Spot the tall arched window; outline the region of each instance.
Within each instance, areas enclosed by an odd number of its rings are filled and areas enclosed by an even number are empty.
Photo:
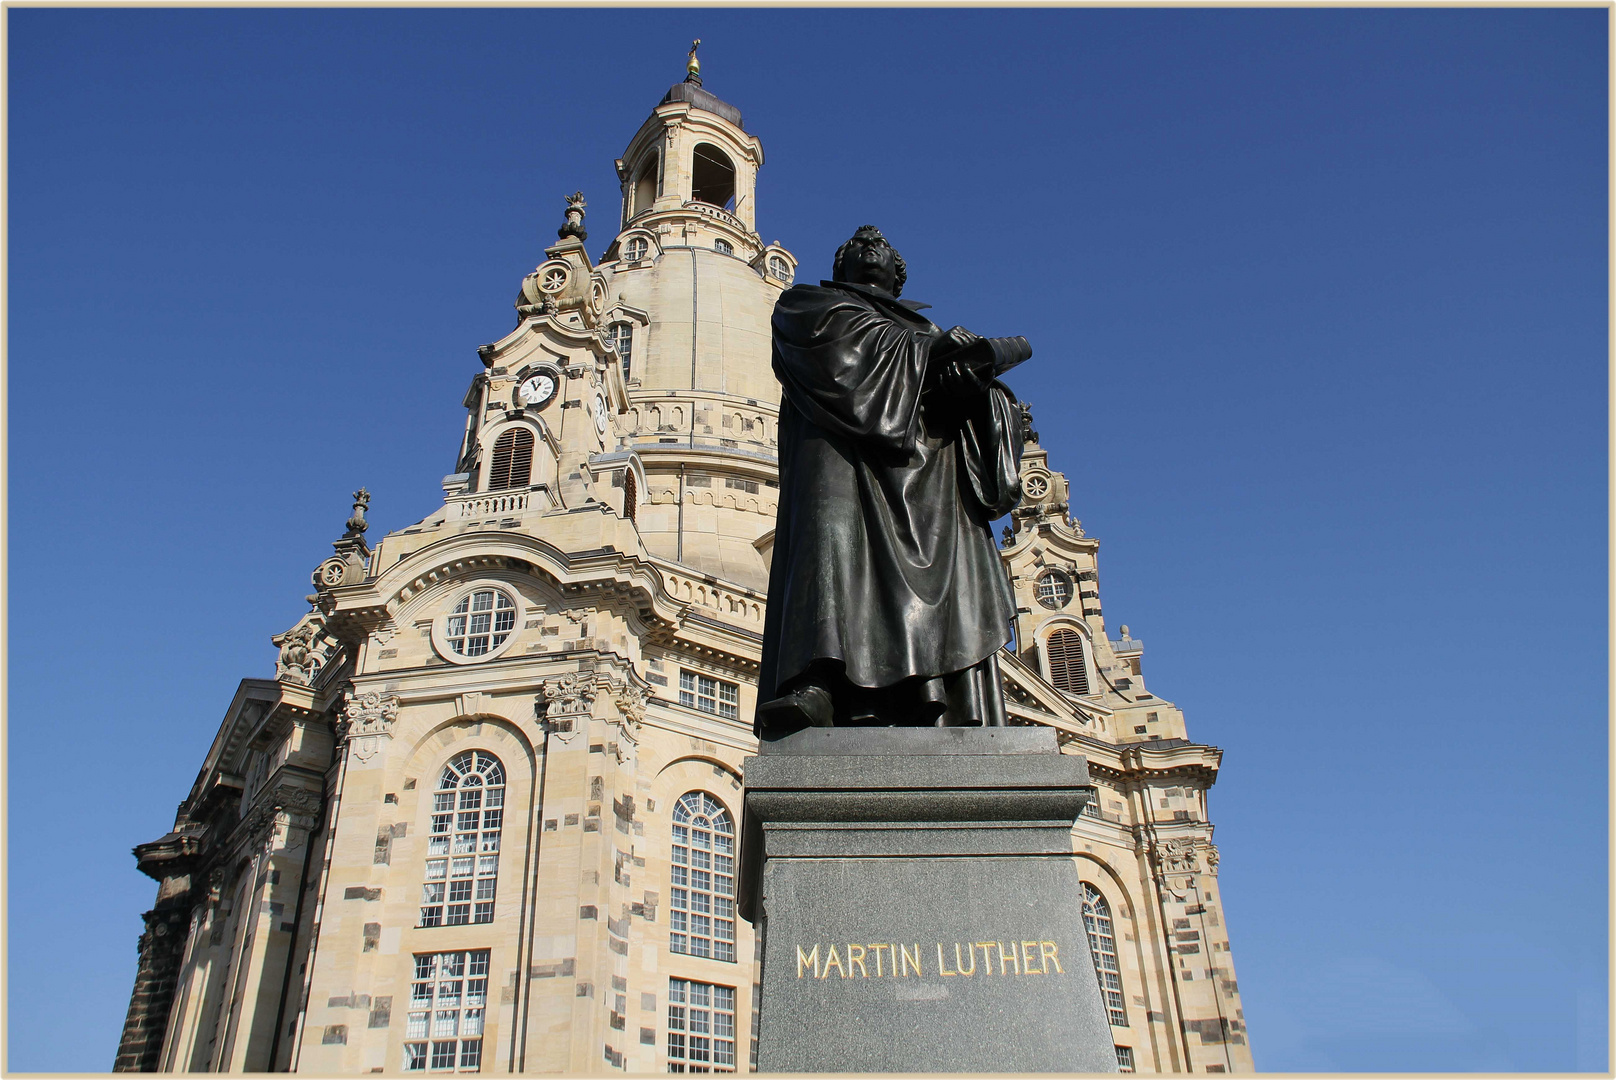
[[[505,432],[497,440],[490,460],[488,490],[492,491],[529,486],[533,454],[534,438],[532,431],[522,426]]]
[[[1129,1026],[1118,964],[1111,913],[1108,903],[1096,887],[1087,882],[1082,882],[1084,896],[1083,915],[1098,981],[1105,1003],[1109,1021],[1112,1026]]]
[[[434,796],[420,918],[420,927],[493,922],[505,787],[505,779],[500,761],[484,751],[473,750],[460,753],[444,767]]]
[[[637,522],[637,482],[632,468],[625,468],[624,473],[624,516],[631,522]]]
[[[734,827],[728,811],[706,792],[689,792],[680,798],[674,808],[670,903],[670,951],[731,962],[736,961],[734,909]]]
[[[615,322],[608,327],[608,338],[620,358],[621,372],[624,381],[630,380],[632,373],[632,353],[633,331],[632,324],[625,322]],[[643,238],[637,238],[643,246]]]
[[[1088,694],[1089,690],[1081,636],[1076,631],[1061,628],[1049,636],[1047,643],[1050,683],[1061,691],[1073,694]]]

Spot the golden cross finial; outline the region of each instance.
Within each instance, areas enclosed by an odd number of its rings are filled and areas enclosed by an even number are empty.
[[[701,39],[695,39],[689,51],[688,57],[687,70],[688,74],[699,77],[700,73],[700,63],[696,56],[697,49],[701,43]]]

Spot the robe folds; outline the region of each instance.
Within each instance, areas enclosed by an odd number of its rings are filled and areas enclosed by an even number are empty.
[[[1000,382],[965,402],[947,398],[943,392],[923,393],[937,327],[910,307],[859,284],[796,285],[782,294],[773,313],[773,369],[783,388],[779,426],[780,492],[763,641],[759,701],[768,701],[817,661],[839,661],[856,687],[886,688],[917,677],[934,680],[979,665],[1009,641],[1015,601],[991,531],[991,520],[1011,510],[1020,497],[1019,467],[1024,433],[1015,396]]]

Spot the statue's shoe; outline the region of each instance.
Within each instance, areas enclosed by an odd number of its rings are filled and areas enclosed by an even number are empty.
[[[760,729],[765,732],[789,733],[809,727],[833,727],[834,706],[829,691],[817,686],[807,686],[758,706],[757,713]]]

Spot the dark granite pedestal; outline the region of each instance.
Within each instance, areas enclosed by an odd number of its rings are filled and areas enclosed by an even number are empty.
[[[764,747],[746,762],[739,907],[763,940],[758,1066],[762,1072],[1116,1072],[1115,1053],[1083,926],[1081,890],[1069,830],[1092,791],[1083,757],[1060,754],[1053,730],[1041,728],[813,728]]]

